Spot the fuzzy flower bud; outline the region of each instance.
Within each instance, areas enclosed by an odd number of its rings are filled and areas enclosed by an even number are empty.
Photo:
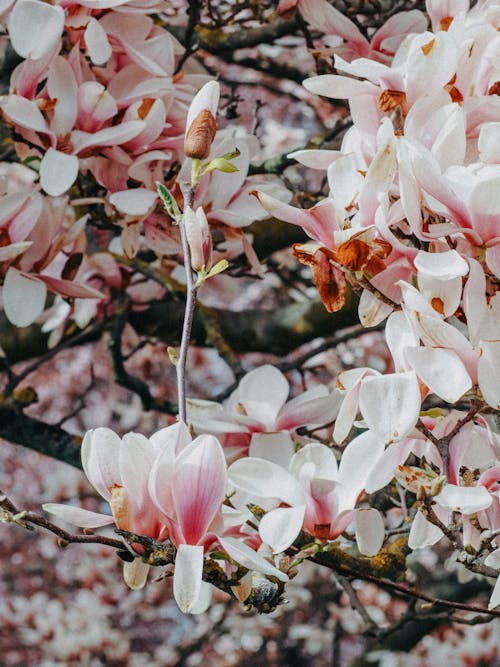
[[[194,269],[198,271],[204,267],[208,270],[211,266],[212,260],[212,242],[207,219],[202,207],[198,207],[196,213],[191,207],[187,207],[184,212],[184,223],[191,256],[191,264]]]
[[[211,81],[204,85],[194,98],[189,109],[186,124],[186,131],[184,145],[184,152],[187,157],[198,159],[205,159],[208,157],[210,150],[216,131],[216,115],[219,102],[220,92],[219,82]]]

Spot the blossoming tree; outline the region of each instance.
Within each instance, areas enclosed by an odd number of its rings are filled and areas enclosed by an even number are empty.
[[[5,90],[0,99],[3,165],[0,205],[0,260],[4,386],[0,404],[0,436],[80,468],[107,504],[98,512],[45,499],[44,513],[27,511],[3,489],[0,518],[26,528],[42,526],[64,541],[106,544],[122,559],[125,582],[134,590],[144,587],[151,572],[173,574],[173,595],[183,613],[205,613],[216,590],[262,612],[275,611],[306,560],[333,571],[369,628],[371,622],[350,581],[371,581],[393,595],[426,602],[413,616],[445,612],[458,622],[487,622],[500,615],[500,71],[500,4],[492,0],[429,0],[425,3],[353,5],[345,14],[326,0],[303,0],[262,3],[83,0],[67,3],[15,0],[3,4],[1,18],[8,37],[3,70]],[[64,350],[106,339],[114,380],[140,399],[142,410],[158,413],[158,429],[118,434],[107,423],[91,422],[83,439],[40,415],[36,373]],[[419,585],[413,564],[432,547],[446,555],[460,577],[476,577],[483,585],[478,600],[460,594],[445,600]],[[197,386],[193,350],[213,347],[234,376],[232,385],[213,378]],[[155,349],[169,381],[158,387],[130,363],[143,348]],[[375,363],[341,352],[363,335],[376,346],[382,335],[386,345]],[[306,125],[290,153],[290,110],[282,104],[286,96]],[[247,90],[268,87],[268,102],[255,104]]]

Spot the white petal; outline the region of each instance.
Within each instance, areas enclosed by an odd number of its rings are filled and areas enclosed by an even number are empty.
[[[112,54],[112,50],[107,37],[106,33],[99,22],[93,18],[88,22],[84,35],[85,41],[90,58],[95,65],[103,65],[108,61]]]
[[[414,372],[396,374],[390,374],[378,377],[370,377],[364,378],[361,384],[359,399],[359,406],[369,428],[386,444],[400,440],[408,434],[414,426],[420,413],[421,399],[417,378]]]
[[[456,403],[472,386],[472,381],[464,365],[459,357],[454,351],[441,348],[416,347],[406,349],[406,358],[415,371],[422,382],[435,394],[448,403]]]
[[[10,322],[16,326],[23,327],[30,325],[40,316],[44,309],[47,292],[46,284],[37,279],[27,274],[17,271],[17,269],[10,267],[5,277],[3,289],[3,305],[5,313]]]
[[[277,433],[253,433],[249,450],[249,456],[268,460],[288,470],[290,461],[294,454],[294,445],[289,434],[285,432]]]
[[[203,570],[203,547],[184,544],[180,544],[178,548],[175,563],[173,586],[174,597],[180,609],[185,613],[193,613],[200,595]]]
[[[77,178],[79,167],[79,161],[76,156],[66,154],[51,148],[50,147],[43,157],[40,166],[40,182],[42,187],[46,193],[52,196],[59,196],[68,190],[73,184]]]
[[[466,515],[472,514],[488,508],[493,503],[493,497],[484,486],[466,487],[461,487],[451,484],[447,484],[435,499],[438,504],[443,508],[453,511],[458,511]]]
[[[18,0],[11,13],[8,20],[9,35],[13,48],[21,57],[36,60],[42,58],[55,48],[62,34],[64,26],[64,10],[58,5],[53,5],[37,0]]]
[[[273,576],[284,582],[288,581],[288,576],[283,572],[279,570],[268,562],[268,561],[242,541],[232,537],[218,538],[222,547],[228,554],[231,558],[244,567],[261,573],[265,575]]]
[[[495,409],[500,409],[500,341],[482,341],[480,346],[481,350],[481,354],[478,365],[478,380],[481,391],[486,402]]]
[[[297,480],[285,470],[279,466],[267,460],[255,458],[244,458],[238,460],[231,465],[228,471],[228,477],[234,486],[254,497],[277,498],[292,506],[303,504],[305,500],[304,494]]]
[[[123,214],[134,216],[142,216],[146,215],[157,199],[157,193],[143,188],[136,189],[126,190],[113,193],[110,197],[110,202]]]
[[[441,529],[428,521],[421,512],[417,512],[412,524],[409,535],[408,546],[412,549],[418,549],[433,545],[443,537],[443,533]]]
[[[455,250],[445,251],[447,252],[434,253],[419,251],[413,262],[417,270],[428,274],[439,280],[448,280],[455,277],[464,276],[469,272],[469,266],[465,259]]]
[[[498,569],[500,569],[500,549],[497,549],[487,556],[484,562],[488,567],[492,567]]]
[[[498,577],[491,596],[489,601],[488,608],[490,610],[494,609],[500,605],[500,577]]]
[[[278,554],[283,552],[292,545],[300,532],[303,523],[305,511],[305,505],[292,508],[277,508],[267,513],[261,520],[259,526],[259,533],[263,541],[272,547],[273,554]]]
[[[373,508],[357,510],[355,517],[355,527],[356,541],[358,549],[361,553],[367,556],[374,556],[379,552],[383,544],[385,537],[384,521],[379,511]]]
[[[139,557],[130,562],[124,562],[123,567],[123,576],[126,583],[132,590],[138,590],[143,588],[146,582],[149,571],[151,566],[143,562]]]
[[[106,515],[86,510],[82,508],[69,505],[65,505],[54,503],[47,503],[41,506],[43,510],[58,517],[64,521],[78,527],[87,528],[96,528],[115,523],[112,515]]]

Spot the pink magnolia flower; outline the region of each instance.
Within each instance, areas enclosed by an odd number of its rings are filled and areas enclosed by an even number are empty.
[[[366,481],[383,452],[384,444],[367,431],[353,440],[344,450],[339,467],[332,451],[320,443],[309,443],[297,452],[290,461],[288,471],[269,460],[252,457],[240,459],[231,465],[228,472],[231,483],[239,492],[233,498],[233,504],[255,502],[268,510],[259,525],[259,533],[263,541],[271,546],[274,553],[281,553],[293,543],[302,529],[318,539],[332,540],[339,536],[354,519],[354,509],[364,489]],[[384,537],[384,530],[379,517],[367,522],[366,515],[357,522],[358,544],[364,549],[363,553],[372,555],[380,550]],[[240,491],[244,496],[238,497]]]
[[[110,504],[112,515],[99,514],[76,507],[49,503],[43,506],[45,510],[76,526],[95,528],[115,524],[118,528],[154,538],[161,541],[169,537],[169,525],[161,512],[153,503],[148,487],[150,474],[157,456],[162,450],[180,448],[190,441],[190,437],[185,426],[179,422],[156,433],[149,439],[137,433],[128,433],[122,439],[108,428],[98,428],[87,433],[82,444],[82,463],[85,474],[96,490]],[[136,558],[132,563],[124,562],[124,579],[131,588],[141,588],[145,584],[150,566],[142,562],[140,558]],[[141,547],[136,544],[135,550],[141,554]]]
[[[330,393],[325,386],[318,386],[305,392],[287,403],[289,385],[284,375],[277,369],[269,365],[265,365],[246,374],[235,391],[230,396],[224,406],[214,402],[188,399],[188,419],[197,430],[228,436],[226,442],[230,449],[234,442],[238,454],[249,450],[252,456],[258,456],[288,465],[289,460],[293,453],[294,447],[291,435],[296,429],[306,425],[310,428],[318,427],[333,421],[337,413],[339,398],[336,393]]]

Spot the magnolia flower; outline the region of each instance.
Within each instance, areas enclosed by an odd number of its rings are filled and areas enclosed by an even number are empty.
[[[188,404],[188,419],[196,429],[217,434],[231,434],[235,436],[238,449],[249,447],[250,455],[269,459],[287,466],[294,449],[291,433],[306,424],[311,429],[334,421],[337,413],[339,398],[338,393],[330,393],[325,386],[318,386],[305,392],[288,402],[289,385],[284,375],[277,369],[269,365],[265,365],[248,373],[240,382],[239,386],[231,395],[224,406],[214,402],[189,399]]]
[[[233,504],[256,502],[269,510],[260,522],[259,531],[262,540],[271,546],[274,553],[280,553],[293,544],[301,529],[320,540],[332,540],[339,536],[353,520],[355,507],[364,489],[366,481],[383,452],[384,444],[368,431],[352,441],[345,449],[339,466],[332,451],[320,443],[308,443],[291,458],[288,471],[270,461],[252,457],[241,459],[232,464],[228,472],[231,483],[244,497],[232,496]],[[372,513],[359,518],[356,523],[357,539],[363,553],[372,555],[380,550],[384,537],[383,525],[380,518]]]
[[[150,439],[136,433],[128,433],[121,439],[109,428],[98,428],[87,433],[82,444],[82,465],[87,478],[102,497],[109,502],[112,514],[100,514],[76,507],[49,503],[43,506],[45,510],[74,525],[89,528],[97,528],[114,523],[120,529],[151,537],[161,541],[169,537],[169,529],[165,518],[153,502],[148,487],[150,474],[154,463],[160,451],[183,447],[191,439],[184,424],[178,423],[156,432]],[[145,584],[150,566],[142,562],[139,557],[130,562],[124,562],[124,579],[131,588],[141,588]],[[135,545],[135,550],[141,554],[141,546]]]

